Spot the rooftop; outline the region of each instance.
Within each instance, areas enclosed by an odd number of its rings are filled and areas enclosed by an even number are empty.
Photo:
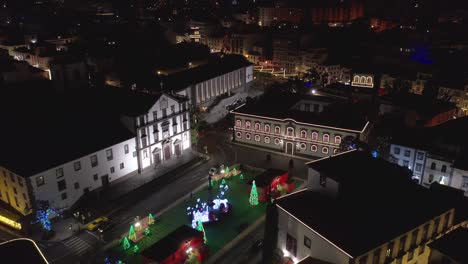
[[[170,256],[178,250],[185,242],[189,241],[194,238],[203,236],[202,232],[185,225],[183,225],[178,228],[156,243],[142,252],[141,255],[142,255],[154,261],[160,262],[164,260]]]
[[[0,106],[0,119],[11,129],[2,129],[0,133],[0,144],[2,148],[0,155],[0,164],[20,175],[27,177],[103,149],[134,137],[131,131],[124,127],[120,120],[121,115],[137,115],[146,111],[155,103],[159,95],[141,94],[121,89],[98,89],[69,94],[56,94],[50,87],[51,82],[45,81],[43,82],[29,82],[10,86],[10,89],[3,89],[0,95],[4,102]],[[27,150],[28,155],[18,150]]]
[[[351,151],[346,153],[308,163],[310,167],[339,182],[340,186],[340,193],[335,197],[307,190],[300,191],[284,197],[277,199],[277,205],[282,208],[352,257],[356,257],[405,233],[435,217],[440,215],[453,207],[448,198],[435,195],[429,190],[411,181],[410,176],[400,167],[378,158],[374,158],[363,152]],[[381,188],[369,187],[383,183],[386,185]],[[383,205],[376,207],[376,203]],[[448,202],[442,202],[445,198]]]
[[[254,115],[262,117],[278,119],[282,120],[291,119],[297,122],[305,123],[313,125],[328,126],[342,129],[346,129],[360,131],[364,128],[367,123],[363,115],[358,109],[356,105],[344,103],[333,103],[325,108],[324,112],[309,112],[291,109],[301,100],[308,101],[313,101],[330,102],[331,98],[323,96],[309,96],[285,93],[273,94],[263,96],[257,99],[252,100],[245,105],[233,111],[233,113],[238,114]]]
[[[164,91],[178,91],[186,88],[192,85],[200,83],[247,66],[252,65],[246,58],[240,55],[224,55],[224,57],[210,60],[208,63],[169,75],[160,77],[156,76],[152,80],[148,80],[148,83],[153,91],[161,91],[160,82],[164,83],[163,84]]]
[[[382,193],[374,192],[370,194],[361,190],[357,192],[349,192],[337,198],[305,190],[277,199],[277,205],[282,208],[350,256],[357,257],[387,242],[392,240],[437,216],[449,210],[450,206],[446,203],[442,203],[424,187],[415,184],[400,188],[396,191],[392,187],[391,191],[381,188]],[[375,206],[376,200],[380,204],[386,206]]]
[[[398,95],[397,97],[393,97],[389,96],[381,97],[381,103],[389,104],[401,107],[407,110],[411,110],[415,111],[419,114],[424,118],[431,118],[436,115],[442,113],[449,111],[457,107],[453,103],[435,99],[430,99],[424,96],[409,93],[405,95]]]
[[[4,260],[8,260],[8,262],[19,263],[27,263],[48,264],[48,262],[43,255],[39,248],[33,240],[20,238],[21,239],[16,239],[5,242],[0,244],[0,255]]]
[[[437,250],[443,254],[449,257],[453,260],[459,263],[468,263],[468,255],[466,252],[466,247],[468,244],[468,229],[461,227],[456,229],[448,234],[436,240],[429,244],[429,248],[430,247]]]

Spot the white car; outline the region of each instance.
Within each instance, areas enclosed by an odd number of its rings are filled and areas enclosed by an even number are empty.
[[[217,169],[215,167],[211,167],[213,168],[210,168],[209,173],[210,176],[212,176],[216,174],[217,173]]]

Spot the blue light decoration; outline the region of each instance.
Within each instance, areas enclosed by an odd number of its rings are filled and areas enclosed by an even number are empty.
[[[48,208],[46,209],[41,208],[37,210],[36,215],[36,220],[33,221],[32,224],[41,223],[42,226],[44,230],[49,231],[53,230],[52,229],[52,225],[50,220],[49,217],[52,213],[54,213],[61,217],[63,217],[59,210],[51,208]]]
[[[374,149],[371,153],[371,154],[373,158],[377,158],[378,156],[378,152],[375,150]]]
[[[187,207],[187,214],[191,219],[191,225],[194,229],[197,227],[199,220],[203,223],[212,222],[218,221],[220,217],[222,217],[230,211],[231,206],[228,200],[224,197],[229,188],[228,184],[221,184],[219,187],[219,193],[213,201],[209,203],[203,202],[198,198],[195,205]]]
[[[311,87],[313,83],[310,81],[306,81],[308,82],[304,82],[304,87]]]
[[[433,60],[428,56],[430,56],[430,52],[428,47],[427,46],[419,45],[415,47],[413,52],[411,54],[411,60],[412,60],[421,64],[428,65],[433,64]]]

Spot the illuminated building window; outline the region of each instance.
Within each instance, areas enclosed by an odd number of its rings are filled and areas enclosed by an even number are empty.
[[[266,124],[265,124],[264,128],[264,132],[269,133],[270,133],[270,125]]]
[[[79,183],[77,182],[74,183],[74,188],[77,189],[79,189]]]
[[[275,144],[278,145],[280,144],[280,139],[279,138],[275,138]]]
[[[95,167],[99,164],[98,163],[97,155],[92,155],[90,158],[91,162],[91,166],[93,167]]]
[[[300,145],[300,149],[305,150],[306,148],[306,144],[305,143],[301,143]]]
[[[279,126],[275,126],[275,134],[280,134],[281,132],[281,128]]]
[[[329,142],[329,135],[328,134],[324,134],[322,138],[323,142]]]
[[[81,170],[81,165],[80,161],[76,161],[78,162],[74,162],[74,170],[77,171]]]
[[[303,139],[307,138],[307,131],[305,130],[301,130],[301,138],[305,138]]]
[[[113,160],[113,154],[112,149],[108,149],[107,151],[106,149],[106,153],[107,161],[109,161]]]
[[[242,125],[242,121],[238,119],[237,121],[236,119],[236,127],[241,127]]]
[[[269,144],[270,142],[270,137],[265,137],[264,140],[265,143]]]
[[[251,137],[249,133],[246,133],[245,136],[246,139],[249,140],[251,139]]]
[[[317,148],[318,149],[316,145],[311,145],[311,151],[313,152],[317,152]]]
[[[322,147],[322,153],[324,154],[328,154],[329,150],[328,152],[328,147]]]
[[[59,178],[63,177],[64,176],[63,172],[63,168],[60,168],[56,169],[56,177]]]
[[[260,123],[256,122],[255,125],[255,130],[259,131],[260,129]]]
[[[36,183],[38,187],[44,185],[45,183],[45,181],[44,176],[40,176],[36,177]]]
[[[335,144],[341,144],[341,140],[342,140],[341,136],[335,136],[334,140],[335,142]]]
[[[292,136],[290,137],[294,136],[294,128],[290,127],[288,127],[287,130],[287,136]]]
[[[259,142],[261,138],[260,137],[259,135],[255,135],[254,137],[255,141]]]
[[[250,121],[246,121],[245,123],[246,125],[246,129],[250,129],[251,127],[251,122]]]
[[[318,133],[316,132],[312,132],[312,140],[318,140]]]
[[[65,192],[61,194],[61,198],[62,200],[66,200],[67,198],[67,193]]]
[[[242,136],[241,132],[236,132],[236,137],[238,138],[242,138]]]

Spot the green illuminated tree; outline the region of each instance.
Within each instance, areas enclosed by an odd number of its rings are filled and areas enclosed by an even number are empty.
[[[198,220],[197,224],[197,228],[195,228],[199,231],[203,232],[203,237],[205,245],[207,241],[206,237],[206,234],[204,229],[203,224],[201,220]]]
[[[240,175],[240,179],[243,180],[244,180],[244,176],[242,172]]]
[[[135,244],[133,248],[133,252],[136,253],[140,250],[139,249],[138,245]]]
[[[124,237],[122,240],[122,246],[124,250],[126,250],[130,248],[131,246],[129,241],[127,237]]]
[[[258,194],[255,182],[254,180],[252,183],[252,186],[251,191],[249,199],[249,203],[254,206],[257,205],[258,205],[259,201],[258,203]]]
[[[235,167],[233,170],[232,176],[233,174],[233,176],[237,175],[237,171]]]
[[[221,184],[224,185],[226,184],[226,182],[224,178],[223,177]]]
[[[150,225],[154,224],[155,220],[154,219],[154,215],[153,217],[152,213],[149,213],[148,218],[148,225]]]
[[[149,228],[146,228],[144,234],[146,235],[144,236],[149,236],[151,232],[150,232]]]
[[[128,238],[129,236],[129,239],[134,240],[136,240],[136,233],[134,228],[132,224],[130,227]]]

